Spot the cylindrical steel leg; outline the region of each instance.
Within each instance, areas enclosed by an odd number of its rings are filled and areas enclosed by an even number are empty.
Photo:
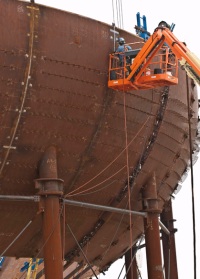
[[[145,235],[146,249],[147,262],[148,274],[148,279],[163,279],[162,261],[161,254],[160,236],[159,231],[159,227],[158,214],[150,213],[149,212],[148,217],[149,218],[144,218]]]
[[[50,147],[44,155],[44,156],[39,169],[41,178],[36,180],[36,187],[40,189],[39,193],[41,196],[41,206],[43,217],[43,237],[44,245],[43,249],[44,259],[45,279],[62,279],[63,277],[62,247],[61,242],[60,212],[60,205],[59,201],[62,194],[62,181],[57,178],[57,172],[56,151],[54,147]]]
[[[160,241],[159,220],[158,218],[161,211],[159,207],[159,200],[157,195],[156,178],[155,174],[154,174],[144,189],[143,194],[143,202],[144,210],[148,213],[147,218],[144,218],[144,229],[145,233],[146,251],[147,261],[148,275],[148,279],[164,279],[162,265],[161,246]]]
[[[47,196],[44,200],[43,226],[43,233],[44,243],[45,245],[43,249],[44,253],[44,262],[45,274],[45,278],[49,279],[58,278],[58,279],[63,278],[63,274],[62,253],[61,241],[60,222],[60,211],[59,198],[55,196]]]

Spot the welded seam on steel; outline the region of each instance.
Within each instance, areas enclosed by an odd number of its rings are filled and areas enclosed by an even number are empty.
[[[131,175],[129,183],[129,187],[133,188],[132,187],[137,176],[140,172],[142,166],[145,162],[152,148],[155,141],[161,124],[163,119],[164,114],[167,104],[169,89],[167,86],[163,88],[165,89],[160,93],[162,93],[160,101],[160,105],[155,119],[154,128],[152,132],[151,138],[150,138],[142,155],[137,165],[133,171]],[[99,219],[92,230],[88,233],[78,242],[82,249],[91,239],[98,231],[103,225],[106,221],[106,218],[99,218]],[[74,258],[79,255],[79,249],[80,248],[76,247],[74,249],[70,251],[66,256],[65,254],[65,260],[69,262],[72,262],[73,258]],[[126,181],[125,185],[115,200],[119,203],[125,196],[128,190],[128,184]]]
[[[26,8],[30,8],[30,27],[29,46],[29,53],[25,56],[28,56],[28,61],[25,73],[24,82],[22,82],[23,89],[21,99],[21,104],[19,109],[18,112],[19,113],[14,127],[12,130],[13,131],[10,137],[10,141],[8,145],[7,143],[6,151],[5,155],[2,161],[2,164],[0,170],[0,174],[1,174],[7,161],[9,155],[11,150],[13,149],[13,144],[22,115],[24,112],[24,106],[27,94],[28,87],[29,83],[31,68],[32,64],[33,52],[34,32],[35,14],[35,9],[33,6],[29,6]]]
[[[98,121],[98,124],[96,125],[88,145],[83,153],[81,157],[80,163],[78,167],[75,175],[72,180],[69,184],[68,186],[68,190],[72,189],[81,174],[81,172],[85,166],[85,163],[87,163],[84,159],[84,157],[90,156],[89,155],[93,149],[95,144],[95,140],[99,137],[101,128],[102,127],[104,118],[110,103],[112,101],[113,95],[109,93],[111,92],[109,90],[104,92],[106,93],[104,100],[103,99],[102,110]],[[66,198],[66,195],[65,196]]]

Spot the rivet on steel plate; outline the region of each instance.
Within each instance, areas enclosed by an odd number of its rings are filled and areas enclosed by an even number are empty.
[[[24,85],[24,82],[21,82],[22,85]]]
[[[32,84],[29,84],[29,87],[32,87]]]
[[[25,57],[29,57],[29,55],[27,54],[25,54]]]
[[[27,33],[27,36],[30,36],[30,33]]]

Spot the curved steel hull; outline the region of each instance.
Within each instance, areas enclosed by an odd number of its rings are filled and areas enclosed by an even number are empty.
[[[0,48],[0,107],[0,141],[1,145],[0,186],[0,195],[19,195],[28,196],[37,194],[34,180],[38,178],[38,166],[45,150],[50,146],[55,146],[57,151],[58,171],[59,178],[64,180],[64,196],[68,199],[128,209],[128,171],[131,196],[131,209],[139,211],[143,209],[141,195],[141,189],[146,186],[155,174],[161,209],[170,197],[188,166],[190,156],[188,120],[186,75],[182,70],[179,74],[179,85],[151,90],[127,92],[115,92],[107,88],[108,54],[114,50],[109,25],[70,13],[52,9],[43,6],[10,0],[0,0],[0,29],[1,33]],[[91,263],[103,271],[130,247],[130,237],[134,244],[144,231],[142,217],[137,216],[132,219],[132,226],[128,216],[65,205],[65,258],[67,262],[81,262],[83,257],[66,225],[69,225]],[[20,257],[42,257],[41,216],[38,212],[38,204],[31,202],[1,201],[0,207],[1,230],[0,235],[0,251],[4,251],[31,219],[32,223],[7,251],[4,255]],[[198,101],[196,87],[189,79],[190,111],[193,143],[195,139],[198,115]],[[139,41],[138,37],[119,29],[126,42]],[[125,117],[127,128],[127,144],[125,129]],[[125,151],[128,143],[128,152]]]

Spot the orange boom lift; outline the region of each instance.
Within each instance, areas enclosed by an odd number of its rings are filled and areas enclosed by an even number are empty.
[[[117,90],[126,90],[124,91],[134,90],[154,88],[158,86],[178,85],[178,60],[184,70],[185,69],[188,75],[192,78],[200,85],[200,60],[186,47],[185,43],[180,42],[169,29],[169,25],[165,22],[162,21],[145,43],[141,49],[135,49],[123,52],[123,56],[124,62],[122,67],[119,67],[118,53],[114,53],[110,54],[109,65],[109,74],[108,87]],[[127,64],[128,59],[132,61],[130,64]]]

